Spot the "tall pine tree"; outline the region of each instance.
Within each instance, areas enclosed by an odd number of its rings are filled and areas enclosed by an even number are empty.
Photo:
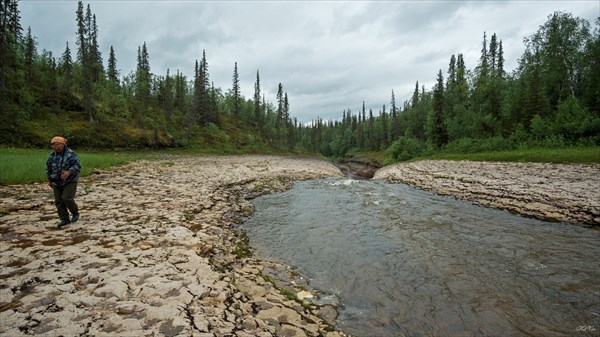
[[[433,95],[433,114],[431,122],[431,140],[434,145],[438,148],[440,148],[448,142],[448,138],[446,130],[444,114],[444,86],[442,73],[441,69],[438,74],[437,83],[434,90]]]
[[[400,123],[398,114],[399,112],[396,103],[394,91],[392,90],[391,98],[391,102],[390,106],[391,110],[392,126],[392,137],[391,141],[393,142],[399,139],[400,137]]]
[[[233,79],[232,94],[234,102],[234,115],[239,116],[241,112],[241,98],[239,80],[237,62],[235,62],[233,75]]]
[[[262,115],[261,106],[260,102],[261,98],[260,79],[259,72],[258,69],[256,75],[256,80],[254,88],[254,116],[255,122],[257,125],[261,125],[262,121]]]
[[[147,49],[146,43],[145,41],[141,47],[138,46],[137,66],[136,73],[136,98],[141,107],[141,114],[147,114],[150,103],[151,85],[151,75],[150,70],[149,55]]]
[[[71,53],[69,46],[67,41],[66,48],[61,57],[60,64],[60,68],[63,81],[63,90],[68,93],[70,93],[72,85],[73,71],[73,63]]]
[[[119,73],[117,67],[117,62],[113,46],[111,46],[110,49],[108,64],[108,79],[110,84],[116,88],[119,86]]]

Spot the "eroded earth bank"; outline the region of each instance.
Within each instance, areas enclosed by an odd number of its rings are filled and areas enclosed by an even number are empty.
[[[261,194],[290,188],[291,181],[341,175],[340,170],[326,161],[265,156],[166,158],[154,161],[139,161],[111,171],[100,171],[80,180],[77,200],[81,210],[81,220],[62,229],[56,229],[57,219],[50,188],[45,184],[0,187],[0,207],[3,211],[0,220],[0,335],[79,336],[344,336],[333,327],[337,312],[331,305],[318,306],[292,298],[301,291],[302,279],[287,267],[271,262],[258,261],[249,256],[247,242],[231,225],[241,222],[254,211],[249,200]]]
[[[401,182],[443,195],[448,195],[463,200],[475,202],[484,206],[507,210],[524,215],[541,219],[596,226],[600,225],[600,165],[528,163],[485,162],[434,160],[389,165],[376,172],[374,178],[394,182]]]

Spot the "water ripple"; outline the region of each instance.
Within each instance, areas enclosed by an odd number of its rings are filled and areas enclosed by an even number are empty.
[[[310,286],[331,295],[325,301],[339,298],[341,311],[337,322],[345,331],[358,336],[523,336],[538,335],[551,336],[592,335],[600,329],[600,231],[564,224],[539,221],[439,196],[400,184],[392,185],[376,181],[344,179],[326,179],[296,183],[292,191],[264,196],[255,200],[256,211],[253,218],[243,225],[259,255],[279,259],[298,268],[310,281]],[[576,332],[581,325],[595,327],[596,331]]]

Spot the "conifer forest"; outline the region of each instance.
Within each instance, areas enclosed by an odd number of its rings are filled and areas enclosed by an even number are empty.
[[[447,69],[431,69],[431,78],[437,78],[436,84],[429,89],[415,81],[414,92],[409,100],[397,102],[393,89],[380,95],[389,98],[389,103],[376,111],[363,107],[357,110],[341,107],[339,120],[316,119],[309,123],[299,123],[292,113],[294,98],[285,91],[285,78],[280,79],[275,102],[267,101],[261,86],[261,72],[257,69],[253,97],[242,97],[237,62],[232,67],[231,88],[216,88],[210,78],[210,49],[189,62],[194,65],[194,77],[187,77],[178,70],[157,74],[152,72],[152,52],[142,40],[137,50],[137,68],[123,75],[118,70],[119,51],[111,46],[109,55],[102,55],[98,43],[99,28],[91,6],[74,2],[76,45],[66,43],[63,54],[55,55],[39,46],[34,33],[20,22],[19,5],[17,0],[0,0],[0,144],[25,147],[45,147],[53,134],[61,134],[70,139],[70,145],[85,148],[204,148],[222,152],[265,152],[270,151],[320,154],[330,157],[343,158],[359,152],[385,152],[392,161],[404,160],[441,150],[464,152],[519,149],[525,147],[556,148],[570,146],[600,146],[600,17],[593,23],[564,12],[550,13],[538,30],[523,38],[525,49],[515,70],[506,71],[502,38],[494,33],[482,31],[481,54],[477,64],[467,66],[461,53],[449,56]]]

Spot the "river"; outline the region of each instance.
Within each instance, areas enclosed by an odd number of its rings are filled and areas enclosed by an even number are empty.
[[[258,257],[278,260],[294,267],[308,280],[310,289],[321,294],[321,301],[336,301],[340,312],[336,322],[342,330],[356,336],[589,336],[598,336],[600,326],[600,231],[573,225],[540,221],[440,196],[402,184],[388,184],[380,181],[332,178],[319,180],[296,182],[292,190],[260,197],[254,200],[255,214],[243,226]]]

